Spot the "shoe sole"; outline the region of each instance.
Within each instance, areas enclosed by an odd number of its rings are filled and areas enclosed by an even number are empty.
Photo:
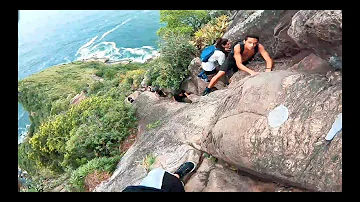
[[[190,162],[194,164],[194,165],[193,169],[180,179],[181,180],[182,180],[186,177],[185,176],[193,172],[195,169],[197,165],[197,164],[192,161],[188,161],[186,162]]]
[[[197,164],[192,161],[187,161],[193,163],[194,165],[193,169],[188,173],[188,174],[192,173],[195,169],[197,165]]]

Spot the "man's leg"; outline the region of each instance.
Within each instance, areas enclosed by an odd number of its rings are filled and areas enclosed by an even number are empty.
[[[140,184],[140,186],[151,187],[157,189],[159,189],[166,192],[185,192],[183,182],[180,180],[186,175],[190,173],[195,169],[196,165],[195,163],[191,162],[187,162],[183,164],[182,164],[174,174],[168,172],[163,169],[159,168],[156,168],[149,172],[147,176],[144,178]]]
[[[235,60],[228,57],[227,57],[224,62],[220,67],[219,70],[215,76],[213,77],[203,93],[203,95],[206,95],[210,93],[211,92],[211,88],[217,83],[219,79],[223,76],[235,65],[236,68],[236,65]]]
[[[198,75],[199,78],[203,78],[203,74],[205,74],[205,70],[202,69],[202,70]]]
[[[211,92],[211,88],[216,84],[221,77],[225,75],[225,71],[220,70],[211,80],[208,86],[206,87],[204,93],[203,91],[203,95],[206,95],[210,93]]]
[[[147,176],[141,181],[140,186],[152,187],[153,188],[159,189],[166,192],[184,192],[184,188],[182,183],[177,176],[174,175],[160,168],[156,168],[149,172]]]
[[[211,89],[218,81],[221,77],[225,75],[225,71],[221,71],[221,69],[211,80],[208,86],[209,89]]]

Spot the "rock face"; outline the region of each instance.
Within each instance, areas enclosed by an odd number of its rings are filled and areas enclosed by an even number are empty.
[[[144,92],[139,95],[134,105],[138,108],[138,116],[145,120],[144,125],[160,120],[160,124],[156,129],[150,130],[146,129],[120,161],[117,170],[109,181],[97,187],[96,191],[120,191],[128,185],[138,184],[146,175],[146,171],[141,164],[142,159],[150,153],[156,156],[156,167],[160,166],[172,172],[182,163],[188,160],[198,163],[201,155],[202,150],[240,169],[262,178],[316,191],[342,191],[342,131],[330,142],[325,142],[325,137],[337,115],[342,112],[342,89],[341,82],[332,85],[324,75],[301,73],[294,71],[279,70],[267,73],[261,73],[254,77],[247,77],[233,82],[228,88],[216,91],[206,96],[201,96],[193,104],[180,103],[158,98],[151,92]],[[228,175],[226,171],[213,171],[206,186],[202,191],[213,190],[220,190],[221,183],[226,183],[230,190],[236,191],[255,190],[250,182],[240,186],[239,183],[244,183],[245,179],[239,178],[237,182],[219,176]],[[289,110],[289,118],[280,126],[272,129],[268,124],[268,114],[281,103]],[[214,179],[223,179],[219,181]]]
[[[294,15],[292,19],[291,25],[287,32],[289,36],[293,39],[300,48],[309,48],[315,51],[317,55],[329,62],[331,57],[337,57],[341,62],[342,54],[342,10],[301,10]],[[338,63],[336,68],[341,68]]]
[[[86,98],[86,94],[82,91],[79,95],[78,93],[75,97],[74,96],[70,102],[71,105],[75,105],[80,103],[80,102]]]
[[[258,10],[242,21],[243,19],[239,17],[239,21],[234,20],[232,24],[230,29],[225,33],[223,37],[231,40],[232,41],[237,41],[244,38],[248,34],[254,34],[260,36],[260,43],[264,45],[271,57],[275,59],[286,56],[290,56],[295,54],[300,51],[298,47],[291,38],[287,36],[286,29],[288,28],[291,21],[291,17],[298,11],[296,10]]]
[[[307,56],[297,64],[296,64],[289,69],[294,70],[298,70],[310,73],[315,73],[324,74],[324,75],[328,72],[332,70],[329,64],[329,63],[312,53],[311,54]]]
[[[262,182],[251,178],[247,176],[238,174],[226,165],[216,162],[210,158],[204,158],[200,166],[197,170],[195,174],[188,180],[185,186],[185,191],[188,192],[271,192],[280,191],[282,187],[275,183],[269,182]]]
[[[147,91],[139,93],[133,105],[137,110],[137,115],[140,121],[138,129],[139,134],[136,141],[119,162],[117,169],[109,180],[99,185],[94,191],[122,191],[126,186],[139,184],[146,175],[148,170],[142,163],[145,157],[150,154],[155,156],[155,162],[150,168],[162,167],[172,173],[182,163],[190,160],[198,164],[193,174],[185,179],[185,191],[192,192],[232,191],[256,192],[261,191],[287,191],[277,183],[298,188],[299,192],[303,190],[333,192],[342,192],[342,130],[329,141],[325,139],[335,120],[342,111],[342,82],[341,71],[333,72],[334,68],[341,69],[342,45],[342,11],[316,10],[312,11],[298,10],[258,10],[245,19],[238,14],[234,17],[233,24],[224,36],[234,41],[239,39],[250,33],[259,35],[261,42],[275,59],[274,72],[262,72],[266,65],[260,61],[250,62],[249,67],[261,73],[255,76],[250,76],[242,71],[235,73],[231,78],[231,83],[226,87],[227,81],[219,81],[216,86],[217,90],[206,96],[199,96],[208,84],[196,77],[201,69],[199,58],[195,58],[188,67],[192,75],[182,84],[181,88],[191,93],[191,104],[172,101],[166,98],[160,98]],[[223,164],[204,158],[205,153],[223,162]]]
[[[342,179],[342,149],[341,133],[333,139],[331,143],[325,141],[325,137],[337,115],[342,112],[342,89],[340,84],[334,86],[327,82],[325,77],[318,75],[309,75],[286,71],[262,73],[256,77],[242,80],[225,96],[219,91],[209,95],[222,100],[216,114],[217,119],[202,138],[201,148],[211,154],[243,169],[265,178],[276,178],[285,182],[318,191],[341,191]],[[271,128],[268,124],[267,117],[270,111],[280,104],[286,106],[290,114],[288,119],[281,127]]]
[[[231,28],[225,33],[223,37],[236,41],[244,38],[246,34],[257,34],[260,38],[260,43],[264,45],[271,57],[275,59],[287,56],[293,56],[304,50],[310,51],[330,63],[333,68],[338,69],[342,68],[342,10],[258,10],[245,19],[243,18],[235,18],[230,26]],[[260,59],[260,57],[255,58]]]

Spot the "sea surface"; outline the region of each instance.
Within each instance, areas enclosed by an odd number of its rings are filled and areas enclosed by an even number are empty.
[[[21,10],[19,14],[18,33],[18,80],[23,79],[33,74],[52,66],[73,61],[85,59],[95,56],[100,57],[106,57],[114,61],[126,59],[131,59],[139,62],[143,62],[152,57],[158,55],[157,37],[156,32],[161,26],[159,21],[160,17],[158,10],[52,10],[48,11],[42,10]],[[29,114],[18,102],[18,143],[22,138],[26,133],[30,125]]]

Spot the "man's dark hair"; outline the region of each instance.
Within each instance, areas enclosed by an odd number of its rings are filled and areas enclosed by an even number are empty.
[[[228,39],[224,38],[219,38],[216,40],[215,47],[225,53],[226,53],[225,48],[224,49],[223,45],[226,45],[228,41]]]
[[[249,38],[253,38],[257,39],[258,43],[259,41],[259,37],[256,35],[246,35],[244,39],[245,41]]]

